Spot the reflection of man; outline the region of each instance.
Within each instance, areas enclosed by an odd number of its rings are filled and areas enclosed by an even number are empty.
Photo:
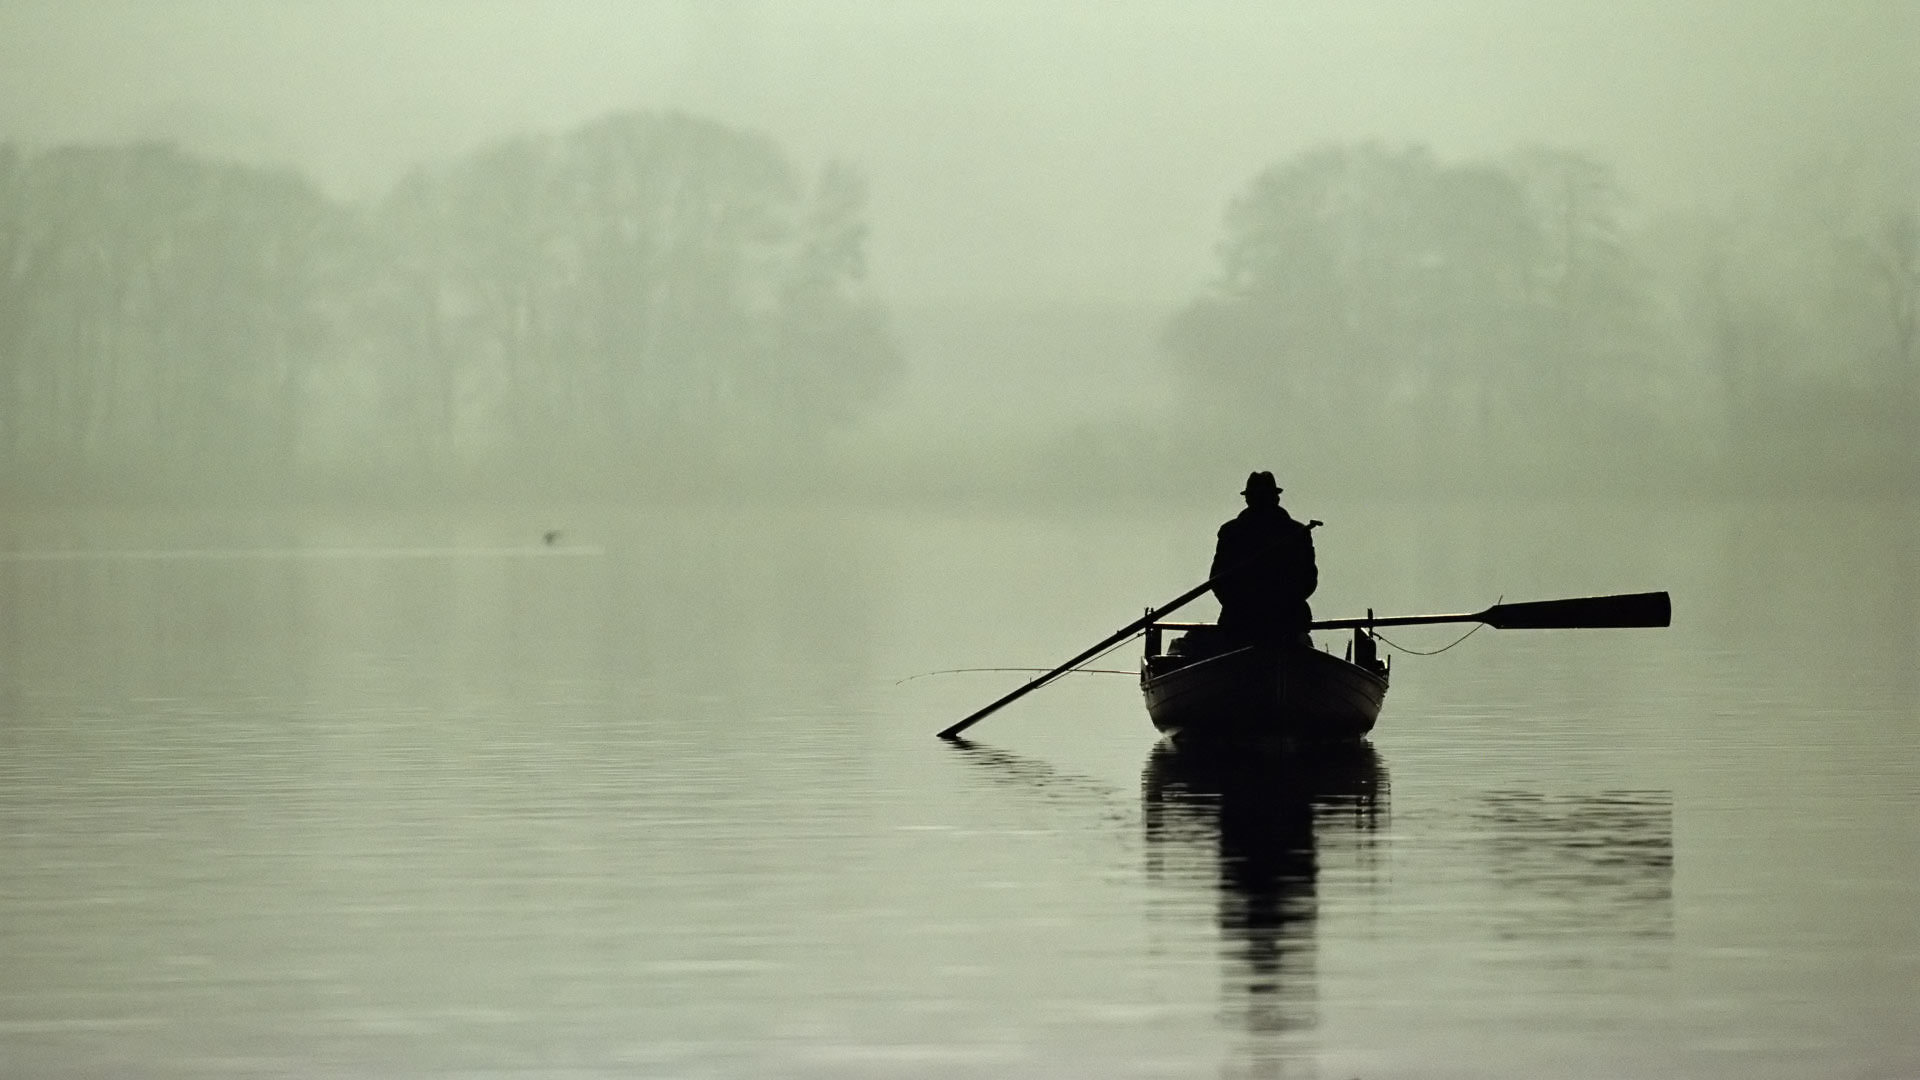
[[[1223,630],[1246,637],[1267,639],[1305,634],[1312,617],[1308,599],[1317,587],[1317,570],[1309,526],[1296,521],[1279,504],[1280,489],[1271,471],[1252,472],[1242,493],[1248,506],[1220,527],[1210,575],[1221,610],[1219,625]]]

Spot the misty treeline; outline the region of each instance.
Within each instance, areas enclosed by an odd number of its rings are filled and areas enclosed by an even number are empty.
[[[1639,213],[1607,165],[1566,150],[1530,148],[1497,159],[1446,163],[1421,146],[1333,145],[1295,155],[1259,173],[1226,210],[1217,277],[1186,305],[1170,304],[1161,347],[1171,377],[1165,412],[1084,425],[1033,442],[996,437],[993,417],[970,418],[964,447],[904,448],[860,429],[906,366],[865,275],[866,208],[862,178],[842,164],[806,176],[770,138],[681,114],[622,113],[563,134],[512,137],[407,176],[377,200],[333,200],[298,173],[205,158],[165,144],[62,147],[34,153],[0,144],[0,489],[58,499],[132,492],[579,493],[749,482],[877,490],[1180,491],[1263,466],[1367,489],[1753,488],[1912,492],[1920,482],[1920,234],[1912,185],[1876,188],[1818,172],[1768,214]]]
[[[1340,472],[1358,462],[1392,478],[1385,486],[1757,489],[1792,487],[1884,492],[1920,489],[1920,193],[1909,187],[1882,198],[1837,172],[1811,177],[1763,218],[1670,213],[1629,221],[1629,198],[1609,167],[1575,152],[1532,147],[1498,160],[1446,164],[1424,149],[1359,145],[1319,148],[1264,170],[1227,209],[1217,281],[1170,322],[1166,343],[1200,432],[1185,437],[1217,449],[1269,447],[1272,458]]]
[[[445,165],[418,170],[371,204],[335,202],[299,174],[203,158],[165,144],[63,147],[32,155],[0,145],[0,445],[10,486],[50,495],[127,490],[364,489],[558,484],[579,489],[788,452],[862,413],[899,373],[900,361],[881,311],[864,291],[865,191],[860,176],[837,163],[805,178],[771,140],[685,115],[615,114],[564,135],[509,138]]]

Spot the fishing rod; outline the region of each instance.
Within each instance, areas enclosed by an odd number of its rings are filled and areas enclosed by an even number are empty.
[[[970,667],[968,668],[945,669],[920,673],[897,680],[893,685],[900,685],[906,682],[930,676],[960,673],[994,672],[1041,673],[1051,669],[1038,667]],[[1112,669],[1075,668],[1065,674],[1086,673],[1130,675],[1138,676],[1138,670]]]

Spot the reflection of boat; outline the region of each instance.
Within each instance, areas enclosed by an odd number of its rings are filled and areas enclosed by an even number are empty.
[[[1198,871],[1216,887],[1219,930],[1230,962],[1226,975],[1229,999],[1238,1003],[1244,1026],[1253,1035],[1282,1035],[1312,1027],[1317,1013],[1313,955],[1321,858],[1354,838],[1367,848],[1387,806],[1387,773],[1374,749],[1362,742],[1295,752],[1252,752],[1170,743],[1156,745],[1143,772],[1142,793],[1149,876],[1165,881]]]
[[[1313,648],[1310,643],[1270,642],[1223,648],[1215,644],[1218,632],[1211,626],[1187,626],[1188,632],[1164,655],[1158,648],[1157,633],[1149,632],[1141,669],[1141,684],[1150,718],[1157,729],[1180,741],[1274,742],[1307,744],[1358,740],[1370,731],[1378,718],[1388,685],[1388,668],[1375,656],[1374,639],[1365,630],[1356,630],[1346,659]]]
[[[1185,745],[1175,742],[1156,744],[1152,750],[1142,779],[1148,805],[1199,798],[1207,802],[1300,803],[1322,811],[1343,808],[1375,813],[1386,810],[1387,775],[1379,754],[1369,743],[1362,741],[1289,751]]]

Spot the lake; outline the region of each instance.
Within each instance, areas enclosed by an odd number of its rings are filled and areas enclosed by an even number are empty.
[[[1319,519],[1320,616],[1471,610],[1507,601],[1667,588],[1675,606],[1669,630],[1480,631],[1438,656],[1391,651],[1394,684],[1371,744],[1304,774],[1269,762],[1195,757],[1158,746],[1130,674],[1073,674],[987,718],[957,747],[932,734],[1030,677],[1018,671],[923,672],[1053,666],[1203,579],[1216,525],[1236,509],[757,511],[545,508],[416,515],[17,513],[0,522],[0,1076],[1155,1077],[1916,1076],[1920,1064],[1920,510],[1902,503],[1294,506]],[[1440,625],[1387,634],[1405,650],[1439,650],[1467,629]],[[1137,641],[1092,666],[1126,672],[1138,664]]]

